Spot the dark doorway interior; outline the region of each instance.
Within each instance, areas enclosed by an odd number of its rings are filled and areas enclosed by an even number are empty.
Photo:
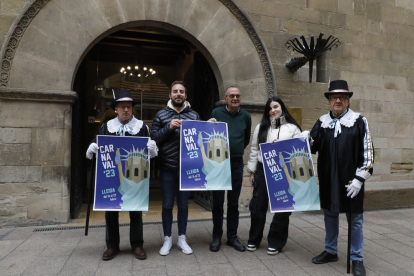
[[[188,95],[187,99],[203,120],[208,119],[215,102],[219,100],[217,81],[209,63],[200,51],[189,41],[174,33],[163,29],[148,27],[128,28],[111,34],[101,40],[88,52],[79,68],[75,78],[73,90],[78,93],[78,98],[73,107],[72,122],[72,152],[71,183],[71,218],[76,218],[79,214],[82,204],[87,202],[87,176],[90,163],[85,159],[85,152],[90,142],[99,132],[101,125],[105,122],[115,117],[115,113],[109,108],[113,98],[112,89],[126,88],[131,90],[134,99],[137,103],[134,108],[133,116],[143,120],[150,128],[155,114],[166,106],[169,99],[168,94],[171,83],[176,80],[184,80],[187,85]],[[157,158],[151,160],[151,181],[150,201],[152,192],[159,193],[158,171]]]

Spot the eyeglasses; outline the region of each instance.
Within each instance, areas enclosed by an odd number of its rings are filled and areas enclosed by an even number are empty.
[[[350,98],[347,96],[330,96],[329,99],[331,101],[336,101],[338,98],[340,101],[344,101]]]
[[[239,99],[241,96],[240,94],[229,94],[231,95],[226,95],[226,97],[228,97],[232,99],[235,98]]]
[[[122,110],[127,109],[128,110],[132,109],[132,106],[116,106]]]

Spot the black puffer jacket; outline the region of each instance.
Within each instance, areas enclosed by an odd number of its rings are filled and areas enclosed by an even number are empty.
[[[169,107],[159,111],[156,115],[153,121],[151,129],[151,137],[156,143],[159,149],[159,157],[161,165],[161,170],[175,171],[179,169],[180,140],[180,128],[176,128],[173,130],[170,129],[170,124],[171,120],[175,119],[188,120],[200,120],[199,114],[187,106],[179,113],[175,110]]]

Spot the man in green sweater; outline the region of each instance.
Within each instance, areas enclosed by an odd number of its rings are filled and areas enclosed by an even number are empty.
[[[232,86],[227,89],[224,98],[227,105],[213,110],[210,117],[218,121],[228,123],[228,132],[230,144],[230,155],[232,182],[232,190],[227,192],[227,245],[234,247],[237,251],[246,251],[245,247],[240,241],[237,236],[237,232],[239,221],[238,203],[242,185],[243,175],[243,158],[244,150],[250,141],[251,131],[251,117],[248,112],[240,108],[241,100],[241,95],[240,90],[236,87]],[[213,199],[212,213],[213,219],[213,240],[210,246],[210,250],[214,252],[220,251],[221,240],[223,233],[223,217],[224,211],[223,207],[224,203],[225,191],[212,191]]]

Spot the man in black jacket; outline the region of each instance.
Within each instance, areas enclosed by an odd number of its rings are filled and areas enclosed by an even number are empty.
[[[165,242],[159,253],[164,256],[169,254],[172,244],[171,231],[173,218],[172,211],[174,204],[174,199],[175,191],[177,191],[177,200],[178,212],[177,217],[178,223],[178,232],[179,236],[177,246],[186,254],[190,254],[193,252],[190,246],[187,244],[185,235],[187,226],[188,212],[188,199],[191,191],[179,191],[179,176],[180,132],[181,120],[199,120],[199,115],[195,111],[191,109],[190,103],[186,101],[187,96],[185,83],[181,81],[175,81],[171,86],[169,95],[170,99],[165,109],[159,111],[156,115],[152,123],[151,134],[152,139],[155,140],[159,149],[160,169],[160,178],[163,202],[162,207],[162,219]]]

